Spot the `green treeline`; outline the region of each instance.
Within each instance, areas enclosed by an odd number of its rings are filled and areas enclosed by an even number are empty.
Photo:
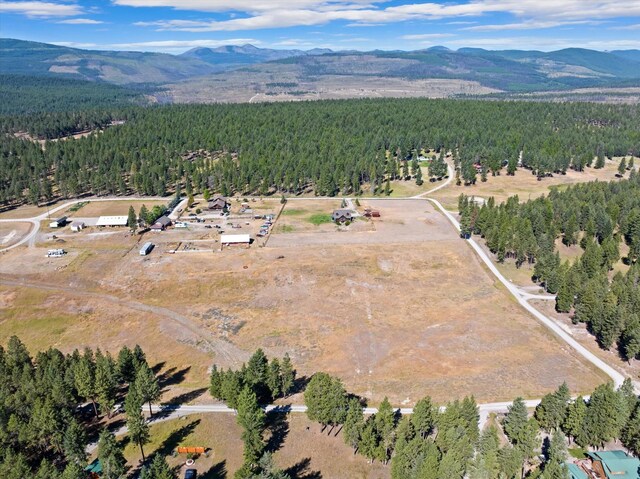
[[[620,439],[626,447],[638,454],[640,443],[640,406],[631,381],[627,379],[616,391],[610,383],[599,386],[586,402],[581,396],[572,401],[566,384],[544,397],[530,419],[523,398],[516,398],[500,426],[509,441],[508,445],[500,446],[499,430],[493,425],[481,432],[478,427],[479,411],[473,396],[450,402],[442,409],[427,396],[417,402],[411,415],[403,416],[384,399],[375,414],[365,415],[361,399],[347,393],[340,380],[325,373],[316,373],[308,384],[304,395],[309,419],[319,422],[332,433],[334,427],[340,427],[344,442],[372,462],[376,460],[391,464],[392,479],[451,479],[467,477],[471,479],[519,479],[525,477],[551,479],[568,479],[568,471],[564,463],[567,459],[567,441],[581,447],[600,447],[613,439]],[[542,441],[541,431],[545,432],[551,437]],[[544,459],[538,459],[542,450]]]
[[[603,348],[607,349],[616,343],[627,360],[640,356],[640,214],[640,176],[633,170],[628,180],[609,182],[594,182],[571,186],[564,191],[555,189],[547,196],[523,203],[515,195],[497,207],[492,198],[480,207],[471,198],[461,195],[459,202],[462,235],[479,234],[484,238],[489,249],[496,254],[499,263],[511,257],[518,267],[525,262],[534,263],[533,279],[551,293],[556,294],[556,309],[560,312],[571,312],[574,322],[584,322]],[[556,247],[557,238],[568,246],[579,245],[582,254],[574,261],[562,261]],[[614,272],[614,267],[621,259],[630,266],[626,273]]]
[[[2,74],[0,78],[0,115],[30,115],[36,113],[69,112],[82,110],[111,109],[119,108],[143,103],[142,90],[133,90],[112,84],[48,76],[34,76],[12,75]],[[22,125],[35,135],[44,137],[44,131],[39,124],[46,121],[47,116],[43,115],[41,120],[35,117],[16,119],[15,126]],[[59,125],[68,121],[63,114],[55,124]]]
[[[66,355],[53,348],[31,357],[23,343],[15,336],[9,339],[6,349],[0,344],[0,476],[4,479],[86,479],[87,445],[91,442],[98,441],[97,453],[103,467],[103,479],[117,479],[125,476],[126,464],[121,445],[108,429],[96,423],[95,419],[110,418],[117,412],[116,402],[124,400],[129,440],[139,445],[144,457],[143,446],[149,441],[149,426],[142,414],[142,405],[157,403],[161,395],[158,380],[148,364],[143,350],[137,344],[133,350],[124,346],[115,358],[99,349],[79,351]],[[156,455],[143,470],[145,479],[175,479],[164,458]]]
[[[187,191],[209,191],[229,195],[234,193],[267,195],[279,192],[293,195],[312,188],[317,195],[357,194],[383,192],[386,181],[407,176],[407,162],[413,163],[424,147],[455,152],[456,159],[470,171],[477,162],[494,174],[511,161],[513,170],[522,151],[522,165],[540,176],[573,168],[580,170],[594,159],[640,153],[640,108],[636,105],[552,104],[442,100],[384,99],[269,104],[217,105],[187,105],[126,109],[108,114],[127,123],[87,138],[47,144],[44,151],[29,141],[4,136],[0,145],[0,203],[38,202],[56,196],[68,197],[84,193],[162,195],[179,187]],[[10,132],[21,128],[51,137],[52,131],[66,132],[77,127],[78,120],[68,116],[82,113],[64,113],[25,117],[1,117],[0,131]],[[184,155],[202,150],[214,153],[213,159],[202,155]]]

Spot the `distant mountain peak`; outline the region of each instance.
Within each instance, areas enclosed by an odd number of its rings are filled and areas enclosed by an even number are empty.
[[[438,45],[439,46],[433,46],[426,49],[427,51],[444,52],[451,52],[452,50],[447,47]]]

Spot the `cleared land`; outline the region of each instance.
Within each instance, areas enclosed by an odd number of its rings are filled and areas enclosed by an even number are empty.
[[[457,199],[460,194],[486,199],[493,196],[498,204],[509,197],[517,194],[522,202],[548,193],[553,188],[597,180],[604,181],[610,181],[615,180],[618,166],[620,159],[606,160],[605,167],[601,169],[587,168],[581,173],[569,169],[565,175],[556,175],[538,181],[536,176],[532,174],[530,170],[519,168],[513,177],[505,175],[507,171],[503,169],[500,176],[488,176],[486,182],[481,182],[479,174],[476,185],[469,186],[456,186],[454,181],[448,186],[430,195],[441,202],[446,209],[457,210]]]
[[[17,332],[34,351],[51,344],[67,351],[87,344],[113,350],[124,344],[141,343],[153,361],[164,360],[173,367],[186,370],[184,384],[195,387],[207,385],[207,369],[214,361],[222,366],[238,366],[258,346],[274,357],[289,352],[302,376],[323,370],[341,377],[350,391],[369,397],[375,403],[387,395],[395,405],[410,405],[428,393],[439,402],[473,393],[478,401],[509,400],[516,396],[539,397],[566,380],[573,392],[586,392],[607,378],[587,365],[520,308],[485,271],[472,252],[428,202],[417,200],[373,200],[361,203],[380,210],[382,216],[371,221],[373,231],[338,231],[275,233],[265,248],[236,249],[198,254],[168,254],[177,234],[187,241],[195,234],[190,231],[131,236],[123,231],[103,236],[89,230],[60,239],[70,255],[56,260],[43,257],[47,246],[8,252],[0,263],[0,283],[6,305],[0,312],[1,340]],[[308,207],[302,201],[289,201],[286,208],[306,210],[305,214],[280,216],[298,222],[319,208],[331,212],[331,201],[313,200]],[[138,256],[139,244],[150,239],[159,246],[147,257]]]
[[[410,60],[392,59],[378,59],[371,56],[367,58],[366,71],[347,74],[333,74],[309,75],[299,65],[283,63],[270,63],[255,65],[236,71],[227,72],[164,85],[164,90],[155,95],[158,99],[178,103],[255,102],[293,101],[356,98],[378,98],[382,97],[401,98],[425,97],[430,98],[444,98],[460,94],[479,95],[498,92],[499,90],[484,86],[475,81],[452,79],[430,79],[410,80],[402,78],[396,78],[378,74],[389,68],[408,66],[416,63]],[[352,66],[353,58],[345,56],[339,59],[343,66],[348,69]],[[274,87],[273,84],[290,84],[294,86],[286,88]],[[247,72],[251,73],[251,80],[247,82]]]

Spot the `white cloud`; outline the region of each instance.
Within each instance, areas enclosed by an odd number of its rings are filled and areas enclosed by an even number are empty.
[[[634,24],[630,25],[622,26],[619,27],[615,27],[615,29],[620,30],[640,30],[640,24]]]
[[[454,36],[453,34],[445,33],[434,33],[430,34],[416,34],[404,35],[399,38],[407,40],[428,40],[433,39],[446,38]]]
[[[472,31],[493,31],[516,30],[541,29],[553,28],[562,26],[583,25],[588,24],[592,25],[601,24],[601,21],[581,20],[576,21],[526,21],[519,23],[478,25],[476,26],[463,28],[463,30]]]
[[[162,20],[138,25],[153,26],[160,30],[200,32],[211,31],[230,31],[319,25],[338,20],[350,22],[349,26],[372,25],[411,20],[432,20],[476,16],[494,13],[508,13],[522,20],[522,22],[509,24],[510,29],[545,28],[530,26],[535,24],[560,25],[568,22],[589,21],[618,17],[640,16],[640,0],[619,0],[615,2],[604,0],[470,0],[465,3],[413,3],[382,8],[379,4],[385,2],[364,0],[113,0],[115,4],[137,7],[168,7],[180,10],[191,10],[207,12],[241,12],[248,16],[223,20],[188,22],[176,20]],[[488,29],[496,29],[500,26],[489,26]]]
[[[85,18],[73,18],[75,19],[70,19],[58,21],[57,23],[63,24],[78,25],[92,25],[103,24],[104,22],[96,20]]]
[[[75,16],[83,13],[83,8],[76,4],[35,1],[0,1],[0,12],[5,13],[21,14],[33,18],[43,18],[56,17]]]

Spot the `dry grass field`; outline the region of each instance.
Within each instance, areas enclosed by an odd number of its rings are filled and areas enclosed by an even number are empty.
[[[506,170],[502,170],[502,175],[493,177],[489,175],[486,182],[481,182],[479,175],[476,185],[470,186],[456,186],[454,181],[448,186],[430,195],[441,202],[446,209],[457,210],[457,197],[462,193],[468,196],[473,196],[486,199],[493,196],[498,204],[509,197],[517,194],[522,202],[548,193],[552,188],[597,180],[604,181],[615,180],[619,159],[606,160],[606,166],[602,169],[587,168],[584,172],[577,172],[570,170],[564,175],[555,175],[549,178],[543,178],[540,182],[530,171],[521,168],[517,170],[515,176],[511,177],[506,175]]]
[[[33,226],[28,222],[13,222],[9,223],[0,223],[0,250],[9,247],[18,242],[26,235],[27,235]]]
[[[274,233],[267,246],[195,254],[169,254],[177,231],[132,236],[122,231],[98,236],[92,229],[58,239],[69,254],[61,259],[44,258],[48,243],[35,248],[18,248],[5,254],[0,263],[0,341],[18,333],[33,351],[51,345],[67,351],[88,345],[114,351],[123,344],[141,343],[152,361],[166,361],[168,366],[186,370],[184,382],[174,392],[207,384],[207,369],[213,361],[222,366],[238,366],[258,346],[274,357],[289,353],[302,376],[321,370],[340,376],[350,391],[369,397],[374,404],[387,395],[395,405],[410,405],[428,393],[439,402],[473,393],[478,401],[509,400],[516,396],[539,397],[566,380],[574,393],[586,392],[606,378],[586,364],[521,309],[495,282],[442,216],[423,200],[370,200],[366,204],[382,212],[370,231],[332,230],[321,233]],[[290,201],[286,208],[331,210],[329,202],[315,201]],[[159,246],[147,257],[138,256],[139,243],[151,239]],[[280,218],[299,218],[294,214]]]
[[[379,462],[370,465],[362,455],[354,455],[351,449],[344,444],[342,435],[321,433],[320,426],[307,420],[304,414],[292,414],[287,417],[280,415],[268,415],[267,449],[275,453],[274,459],[277,466],[287,471],[292,477],[334,479],[352,478],[357,479],[384,479],[390,477],[390,470]],[[243,444],[240,438],[241,431],[233,414],[197,414],[179,419],[156,423],[151,426],[151,443],[145,447],[145,454],[159,452],[165,455],[170,466],[179,469],[181,478],[185,469],[185,455],[172,457],[171,453],[177,445],[200,446],[212,449],[208,457],[200,456],[193,467],[198,470],[198,477],[204,479],[215,479],[229,477],[242,465]],[[131,443],[126,445],[125,454],[130,466],[135,468],[141,458],[139,448]]]
[[[56,217],[64,215],[86,218],[90,218],[102,216],[127,216],[130,205],[134,207],[136,214],[144,204],[149,210],[155,206],[166,206],[171,199],[170,197],[165,201],[140,200],[104,201],[90,201],[85,205],[75,211],[71,211],[68,209],[63,212],[56,213]]]

